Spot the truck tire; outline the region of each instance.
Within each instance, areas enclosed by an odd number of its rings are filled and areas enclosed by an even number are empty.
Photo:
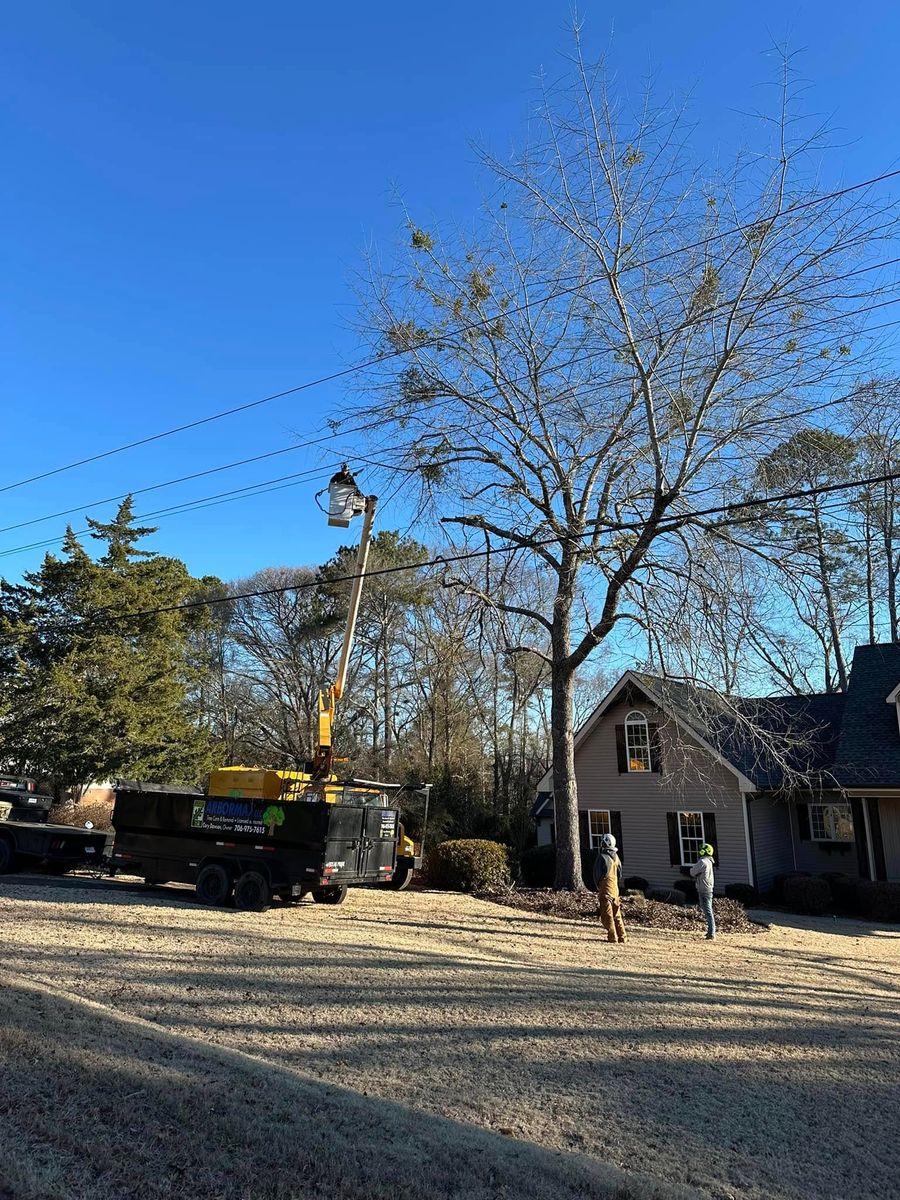
[[[14,851],[11,842],[4,838],[0,838],[0,875],[14,872],[17,868]]]
[[[405,890],[411,883],[413,876],[413,869],[407,865],[403,864],[397,868],[389,882],[388,886],[395,890]]]
[[[216,862],[203,867],[197,877],[195,888],[198,899],[205,904],[215,906],[226,906],[231,899],[234,885],[232,878],[226,868]]]
[[[312,893],[314,902],[322,904],[332,904],[334,905],[343,903],[346,898],[348,889],[347,885],[336,885],[314,889]]]
[[[234,903],[236,908],[243,911],[261,912],[268,908],[271,901],[271,888],[269,883],[261,873],[251,870],[243,873],[238,879],[234,888]]]

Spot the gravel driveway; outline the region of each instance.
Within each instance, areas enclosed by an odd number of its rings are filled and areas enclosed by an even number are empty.
[[[727,1198],[896,1198],[900,1168],[896,1121],[900,1084],[900,938],[897,931],[823,921],[716,940],[636,930],[627,946],[607,945],[601,931],[449,894],[357,890],[341,908],[301,905],[253,915],[201,908],[179,889],[148,890],[133,884],[15,877],[0,881],[0,941],[3,968],[24,979],[90,998],[160,1029],[246,1052],[306,1081],[318,1080],[432,1115],[549,1151],[585,1157],[664,1182],[662,1194]],[[510,1197],[526,1193],[508,1179]]]

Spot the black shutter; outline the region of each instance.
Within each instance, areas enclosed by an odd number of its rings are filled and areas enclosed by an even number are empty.
[[[717,838],[715,813],[709,812],[703,812],[703,819],[705,841],[712,845],[714,850],[714,858],[717,866],[721,866]]]
[[[661,773],[661,756],[659,730],[659,724],[652,724],[648,726],[650,753],[651,772]]]
[[[625,734],[625,725],[615,725],[616,742],[618,765],[619,774],[628,772],[628,765],[627,750]]]
[[[868,847],[863,809],[863,801],[859,798],[851,798],[851,804],[854,838],[856,846],[858,871],[860,879],[870,879],[870,874]]]
[[[585,811],[579,811],[579,842],[582,849],[588,849],[590,845],[589,822],[588,813]]]
[[[875,878],[881,882],[887,880],[886,869],[886,863],[880,814],[879,801],[875,798],[869,798],[865,803],[867,804],[872,843],[873,854],[875,862]]]
[[[670,862],[674,865],[681,866],[681,859],[680,844],[678,822],[678,814],[674,812],[670,812],[666,814],[667,818],[670,855]]]
[[[807,841],[811,840],[811,834],[809,808],[807,804],[798,803],[796,806],[798,822],[799,837],[801,841]]]
[[[612,835],[615,837],[620,859],[624,859],[622,835],[622,830],[621,813],[617,811],[610,811],[610,827]]]

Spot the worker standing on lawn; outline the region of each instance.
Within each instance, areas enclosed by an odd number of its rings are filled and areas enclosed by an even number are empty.
[[[698,850],[698,861],[690,867],[690,873],[694,880],[697,889],[699,905],[707,921],[707,929],[706,938],[713,941],[716,936],[716,927],[713,906],[714,884],[714,849],[712,845],[705,843]]]
[[[600,846],[593,868],[593,877],[600,904],[600,917],[607,931],[609,943],[625,943],[627,939],[621,912],[620,887],[622,872],[622,864],[618,856],[615,838],[610,834],[603,834],[600,840]]]

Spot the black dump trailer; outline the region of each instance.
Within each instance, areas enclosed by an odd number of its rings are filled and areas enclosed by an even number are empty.
[[[310,894],[317,903],[342,903],[349,885],[390,881],[396,867],[399,813],[382,796],[380,805],[301,800],[273,801],[233,797],[212,797],[193,791],[142,784],[119,783],[116,788],[113,822],[115,835],[111,861],[115,870],[143,876],[148,883],[180,882],[194,885],[199,899],[205,903],[261,912],[275,895],[288,902]]]
[[[105,832],[75,827],[10,819],[8,803],[0,803],[0,875],[12,873],[23,868],[44,870],[48,873],[61,874],[80,866],[95,866],[99,869],[112,837]]]

